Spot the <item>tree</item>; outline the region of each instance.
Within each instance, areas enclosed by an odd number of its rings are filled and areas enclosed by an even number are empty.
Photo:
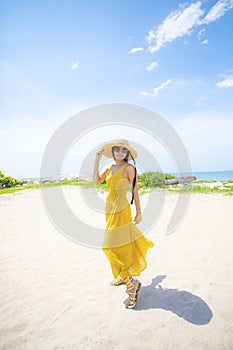
[[[23,183],[19,180],[18,180],[11,176],[6,176],[1,170],[0,172],[0,188],[5,188],[14,187],[18,185],[20,185]]]

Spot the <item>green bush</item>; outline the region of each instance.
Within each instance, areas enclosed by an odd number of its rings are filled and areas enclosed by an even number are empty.
[[[0,172],[0,188],[7,188],[14,187],[18,185],[21,185],[22,183],[22,182],[18,180],[11,176],[6,176],[1,170]]]
[[[164,174],[166,180],[169,179],[173,179],[176,178],[172,175],[168,174]]]
[[[160,172],[145,172],[139,177],[139,181],[141,184],[142,185],[146,187],[157,187],[164,188],[165,186],[165,174],[164,174]]]

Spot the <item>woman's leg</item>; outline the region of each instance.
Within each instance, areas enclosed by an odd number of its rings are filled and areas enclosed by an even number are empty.
[[[136,279],[135,279],[132,277],[127,277],[125,280],[126,286],[126,290],[129,295],[129,299],[127,304],[126,307],[127,308],[131,309],[135,307],[137,303],[138,292],[139,292],[141,286],[141,282]]]
[[[123,278],[119,276],[111,282],[111,285],[114,286],[118,286],[124,284],[125,284],[125,278]]]

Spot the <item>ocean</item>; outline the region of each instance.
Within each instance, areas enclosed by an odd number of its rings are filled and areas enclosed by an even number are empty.
[[[197,180],[209,180],[224,181],[233,180],[233,170],[227,170],[225,171],[215,171],[199,172],[195,172],[195,171],[190,174],[184,173],[180,173],[179,175],[177,173],[172,173],[170,174],[176,177],[178,175],[178,176],[178,177],[190,175],[192,176],[196,176]]]
[[[233,170],[228,170],[224,171],[214,171],[198,172],[186,173],[173,173],[167,172],[165,173],[170,174],[176,177],[187,176],[196,176],[197,180],[209,180],[224,181],[233,180]],[[21,178],[21,180],[38,180],[39,178],[40,177],[36,178],[34,177],[32,178]]]

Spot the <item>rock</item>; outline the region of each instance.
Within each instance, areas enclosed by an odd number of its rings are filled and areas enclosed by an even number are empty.
[[[30,184],[31,180],[22,180],[22,185],[26,185]]]
[[[50,182],[50,180],[48,179],[41,179],[40,181],[42,184]]]
[[[179,183],[183,184],[187,184],[192,182],[196,180],[196,177],[194,176],[184,176],[182,177],[181,177],[177,180],[179,180]]]
[[[172,184],[176,184],[180,181],[179,180],[175,178],[176,179],[171,179],[165,180],[165,184],[168,185]]]
[[[33,184],[38,185],[41,183],[37,180],[35,180],[34,179]]]
[[[196,177],[194,176],[183,176],[183,177],[172,179],[165,180],[165,184],[167,185],[174,184],[180,184],[184,185],[189,184],[194,181],[196,181]]]

